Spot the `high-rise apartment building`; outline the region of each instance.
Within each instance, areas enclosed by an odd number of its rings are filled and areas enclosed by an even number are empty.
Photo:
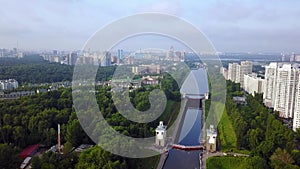
[[[299,78],[299,74],[300,70],[297,65],[293,65],[289,63],[281,64],[283,63],[272,63],[268,66],[266,66],[265,77],[265,83],[264,94],[263,99],[266,106],[275,108],[273,109],[279,112],[280,117],[287,118],[293,118],[296,102],[296,96],[298,92],[297,90]]]
[[[277,70],[277,74],[275,92],[275,96],[274,109],[280,112],[280,116],[286,118],[292,118],[294,109],[296,84],[297,84],[298,80],[297,73],[298,75],[299,70],[298,70],[290,64],[284,64],[283,66],[278,68]]]
[[[173,60],[174,58],[174,48],[172,45],[169,50],[167,52],[166,59],[169,60]]]
[[[264,104],[268,107],[274,107],[275,97],[276,80],[277,76],[277,68],[279,65],[279,63],[273,62],[266,66],[265,67],[265,86],[263,94]],[[281,64],[280,64],[281,66],[283,65]]]
[[[247,74],[252,73],[252,62],[250,61],[241,61],[241,64],[235,63],[229,63],[228,68],[228,80],[230,80],[236,83],[240,83],[241,87],[245,86],[244,85],[244,75]]]
[[[111,66],[111,53],[107,52],[102,52],[104,53],[100,56],[100,60],[101,66]]]
[[[118,55],[117,53],[118,57],[119,60],[123,60],[123,50],[122,49],[118,49]]]
[[[256,93],[263,93],[264,85],[264,79],[261,78],[256,75],[258,74],[253,73],[251,74],[244,74],[244,84],[243,89],[249,93],[250,94],[254,95]]]
[[[220,69],[220,73],[224,76],[225,80],[229,80],[228,77],[228,69],[224,68],[226,67],[221,67]]]
[[[241,61],[240,68],[240,79],[239,77],[241,87],[245,86],[244,85],[244,75],[247,74],[252,73],[252,62],[250,61]]]
[[[230,80],[236,83],[240,83],[240,65],[237,63],[229,63],[228,68],[228,80]]]
[[[0,80],[0,91],[5,90],[10,90],[18,88],[18,82],[14,79],[8,79],[4,80]]]
[[[300,128],[300,84],[299,82],[296,86],[295,102],[294,107],[295,105],[294,109],[293,120],[293,129],[295,132],[297,128]],[[300,78],[300,73],[298,76],[298,81]]]

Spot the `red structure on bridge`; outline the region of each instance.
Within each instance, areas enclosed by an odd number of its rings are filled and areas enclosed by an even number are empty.
[[[188,151],[189,150],[205,150],[205,146],[200,145],[196,146],[188,146],[176,144],[174,144],[173,143],[172,148]]]

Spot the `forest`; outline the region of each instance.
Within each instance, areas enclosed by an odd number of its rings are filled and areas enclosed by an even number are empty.
[[[74,66],[72,65],[66,65],[58,63],[51,63],[48,61],[43,60],[42,56],[36,55],[25,55],[24,58],[16,59],[18,58],[0,58],[0,79],[16,79],[21,85],[30,83],[32,84],[47,83],[67,81],[72,81],[73,72]],[[99,67],[98,72],[96,77],[96,81],[105,81],[111,78],[116,68],[114,65],[109,67]]]
[[[277,169],[282,168],[299,168],[300,164],[300,154],[299,150],[300,146],[300,130],[294,131],[282,122],[277,112],[264,106],[263,101],[262,94],[255,94],[255,96],[247,95],[246,100],[246,104],[238,104],[233,101],[232,96],[241,92],[240,85],[227,80],[227,89],[226,110],[233,125],[237,139],[237,148],[241,150],[249,150],[252,158],[251,164],[255,164],[255,168],[273,168]]]
[[[134,159],[117,156],[110,153],[97,146],[85,151],[78,156],[77,153],[71,151],[72,147],[76,147],[82,144],[95,144],[85,133],[80,124],[72,105],[72,92],[71,88],[61,88],[57,90],[19,98],[14,100],[0,100],[0,168],[18,168],[21,162],[17,155],[25,147],[32,144],[39,144],[45,147],[49,147],[57,143],[57,124],[61,124],[62,142],[64,144],[63,155],[51,152],[44,153],[40,158],[35,156],[32,160],[32,165],[33,169],[44,168],[87,168],[88,165],[91,168],[105,168],[109,169],[122,168],[151,168],[158,160],[160,156],[142,159]],[[154,130],[160,120],[168,120],[172,114],[178,111],[176,107],[180,98],[178,94],[179,89],[171,75],[165,74],[161,86],[145,86],[139,89],[133,91],[130,95],[130,99],[133,105],[138,109],[144,111],[149,105],[148,95],[151,91],[160,87],[166,94],[170,100],[166,111],[157,120],[150,123],[135,123],[124,118],[117,110],[114,106],[111,93],[111,87],[107,86],[96,86],[97,100],[102,113],[106,120],[114,129],[123,134],[135,137],[148,137],[154,135]],[[9,157],[6,153],[10,153]]]

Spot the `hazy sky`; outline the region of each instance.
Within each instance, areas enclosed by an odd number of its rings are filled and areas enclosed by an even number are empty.
[[[2,1],[0,8],[0,48],[11,48],[16,46],[17,41],[21,49],[49,49],[68,50],[81,49],[90,36],[102,27],[120,18],[130,15],[143,12],[160,12],[174,15],[184,19],[199,28],[212,42],[218,51],[247,52],[245,51],[258,52],[296,52],[300,53],[300,0],[193,0],[184,0],[180,1],[176,0],[160,0],[156,1],[148,0],[128,0],[124,1],[116,0],[109,0],[105,1],[95,0],[29,0],[25,1],[19,0],[10,0],[8,1]]]

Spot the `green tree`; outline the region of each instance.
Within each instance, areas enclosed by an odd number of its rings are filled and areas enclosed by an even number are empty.
[[[3,169],[12,169],[19,168],[20,165],[22,160],[18,157],[18,155],[19,151],[15,148],[10,145],[4,144],[0,144],[0,168]]]
[[[71,151],[73,147],[71,143],[70,142],[66,142],[64,145],[63,150],[62,149],[63,154],[67,154]]]
[[[246,169],[264,169],[268,168],[268,166],[265,160],[262,158],[258,156],[255,156],[248,159],[248,168]]]
[[[270,158],[272,168],[273,167],[275,168],[273,169],[278,169],[287,168],[287,166],[291,167],[292,163],[294,163],[294,161],[292,157],[285,149],[277,148]]]
[[[75,120],[71,121],[67,126],[66,141],[70,143],[74,146],[76,147],[77,146],[81,144],[83,140],[84,135],[84,131],[83,131],[79,122],[76,118]]]
[[[89,149],[85,151],[80,154],[79,160],[76,166],[76,169],[95,169],[99,168],[112,169],[126,169],[126,162],[119,157],[111,154],[112,153],[107,152],[99,147],[97,146],[94,147]]]

